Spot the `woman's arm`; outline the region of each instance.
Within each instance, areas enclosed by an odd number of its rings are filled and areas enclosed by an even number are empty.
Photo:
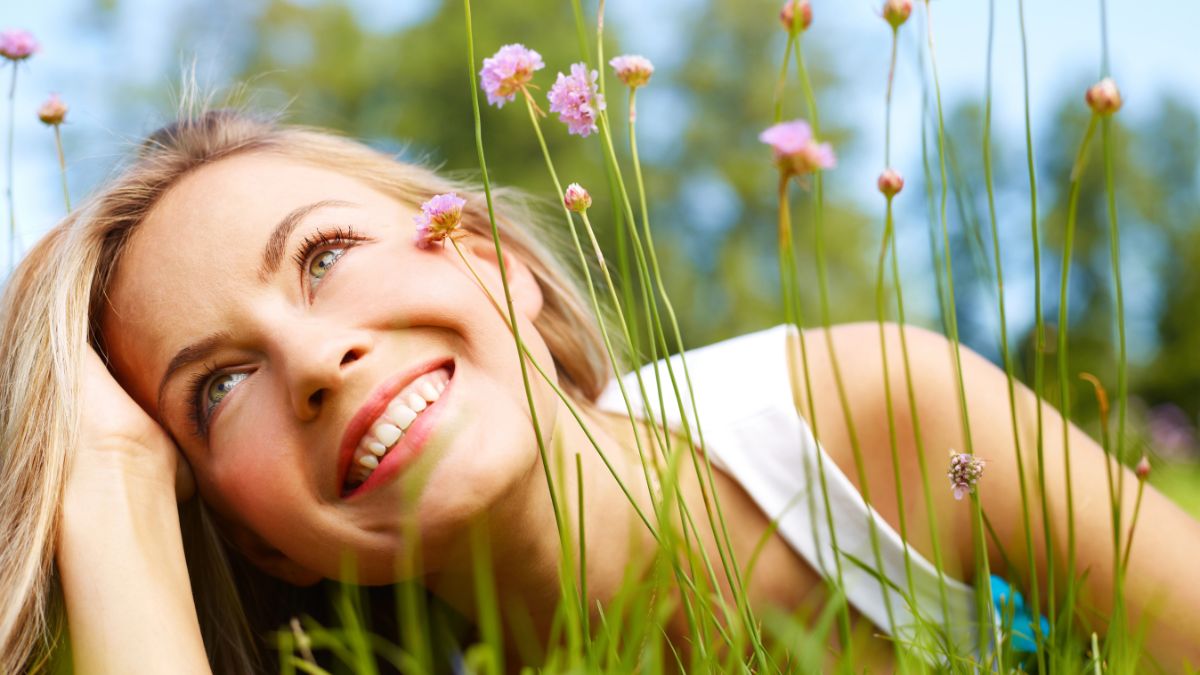
[[[210,673],[185,565],[176,499],[178,482],[187,490],[187,483],[178,479],[180,460],[172,440],[134,403],[109,374],[93,350],[85,357],[80,448],[73,458],[64,495],[56,555],[66,606],[75,670],[80,673]]]

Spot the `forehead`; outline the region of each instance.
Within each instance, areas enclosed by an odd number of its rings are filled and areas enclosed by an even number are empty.
[[[262,252],[275,225],[296,208],[324,200],[340,200],[358,205],[327,207],[311,214],[305,222],[345,223],[353,221],[357,228],[363,212],[391,211],[390,217],[399,217],[399,204],[364,184],[337,172],[286,158],[263,154],[248,154],[224,159],[196,170],[169,189],[133,233],[107,290],[108,302],[101,319],[102,332],[119,379],[142,405],[154,410],[158,379],[176,350],[225,325],[230,307],[264,289],[259,273]]]

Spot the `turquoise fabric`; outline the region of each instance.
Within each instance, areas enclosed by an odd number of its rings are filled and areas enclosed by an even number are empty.
[[[1036,652],[1035,632],[1032,617],[1021,593],[1011,587],[1006,580],[993,574],[990,578],[992,593],[992,600],[997,616],[997,622],[1001,624],[1003,632],[1011,636],[1011,644],[1014,652],[1032,653]],[[1039,614],[1038,616],[1040,631],[1043,636],[1048,635],[1050,626],[1047,619]]]

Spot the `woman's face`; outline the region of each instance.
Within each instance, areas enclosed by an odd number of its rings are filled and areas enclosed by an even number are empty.
[[[398,559],[413,542],[411,525],[419,526],[424,569],[435,572],[464,533],[464,524],[524,482],[539,465],[514,342],[506,324],[450,245],[423,250],[413,244],[415,209],[335,171],[265,154],[246,154],[215,162],[188,175],[168,192],[133,234],[110,286],[101,328],[119,382],[171,433],[193,468],[201,497],[214,509],[239,547],[266,571],[298,584],[339,575],[342,553],[353,554],[361,583],[395,581]],[[526,266],[505,254],[522,335],[540,363],[551,365],[549,353],[531,323],[541,309],[542,295]],[[473,265],[502,306],[504,301],[491,240],[475,236],[462,242]],[[533,380],[543,430],[553,429],[555,406],[548,386]],[[361,458],[382,452],[378,467],[355,493],[344,494],[362,475]],[[410,394],[435,401],[422,407]]]

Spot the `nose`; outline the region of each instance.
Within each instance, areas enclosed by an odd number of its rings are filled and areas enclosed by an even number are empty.
[[[358,332],[346,331],[330,334],[328,325],[312,326],[312,330],[300,330],[290,331],[282,346],[282,358],[284,375],[291,407],[299,420],[307,421],[316,417],[329,396],[337,393],[344,385],[355,364],[369,351],[369,342]]]

